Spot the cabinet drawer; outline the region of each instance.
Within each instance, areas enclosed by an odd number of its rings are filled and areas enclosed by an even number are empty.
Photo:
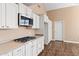
[[[18,48],[13,51],[13,56],[24,56],[25,54],[25,46],[22,46]]]
[[[12,52],[7,52],[9,53],[2,54],[1,56],[12,56]]]

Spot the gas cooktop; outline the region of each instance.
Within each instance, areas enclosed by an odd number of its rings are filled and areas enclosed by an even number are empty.
[[[13,40],[16,42],[25,42],[35,39],[37,37],[31,36],[26,36],[28,37],[24,37]]]

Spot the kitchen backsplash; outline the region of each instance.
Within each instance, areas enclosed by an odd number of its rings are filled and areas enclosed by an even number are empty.
[[[34,36],[35,34],[34,30],[33,30],[29,28],[20,27],[20,28],[9,30],[0,30],[0,44],[14,39],[26,36]]]

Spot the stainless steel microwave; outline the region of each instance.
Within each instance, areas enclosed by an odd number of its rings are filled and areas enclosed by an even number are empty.
[[[33,24],[33,19],[26,16],[24,15],[26,14],[18,14],[18,25],[21,26],[32,26]]]

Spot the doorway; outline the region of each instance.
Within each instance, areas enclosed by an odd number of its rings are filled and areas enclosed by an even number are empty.
[[[54,22],[54,39],[58,41],[62,41],[63,39],[63,21],[62,20],[58,20]]]

